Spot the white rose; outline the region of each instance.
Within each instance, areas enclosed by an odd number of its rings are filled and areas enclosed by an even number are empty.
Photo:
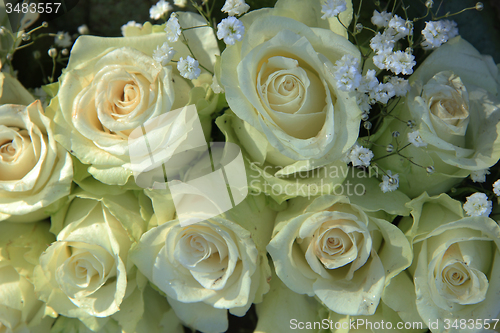
[[[144,229],[145,223],[140,214],[137,199],[131,191],[119,195],[100,198],[77,189],[75,193],[77,197],[70,203],[69,207],[60,211],[53,217],[52,229],[57,235],[57,239],[40,257],[40,264],[35,268],[34,281],[35,289],[39,298],[61,315],[79,319],[92,330],[99,330],[106,321],[98,318],[113,316],[120,322],[128,320],[117,313],[121,308],[127,308],[127,296],[132,297],[137,289],[137,284],[132,266],[128,259],[128,252],[134,238],[138,238]],[[134,313],[142,314],[143,308],[137,307]],[[140,318],[135,316],[136,322],[126,324],[134,327]]]
[[[432,332],[447,332],[445,318],[452,323],[464,321],[468,323],[472,321],[497,318],[500,313],[500,304],[498,300],[500,285],[498,278],[500,267],[500,229],[497,223],[488,217],[465,217],[461,203],[444,194],[432,197],[425,193],[406,204],[411,210],[412,217],[406,217],[401,220],[400,227],[404,230],[413,248],[414,256],[412,265],[406,272],[399,275],[392,281],[384,300],[391,308],[398,312],[405,321],[412,321],[419,317],[425,323],[438,323],[430,328]],[[479,328],[472,329],[468,326],[458,326],[453,332],[478,332]],[[397,298],[404,298],[404,302]]]
[[[131,131],[140,127],[143,123],[169,111],[186,105],[189,101],[189,93],[192,88],[192,82],[181,77],[171,65],[164,67],[152,58],[153,51],[166,40],[164,33],[151,33],[132,37],[116,38],[105,38],[90,36],[80,36],[73,46],[67,68],[59,80],[60,85],[59,90],[49,106],[48,111],[56,124],[55,129],[57,140],[84,164],[90,165],[88,171],[96,178],[104,183],[114,185],[124,185],[133,173],[127,166],[130,161],[128,154],[128,137]],[[187,31],[186,35],[199,62],[208,68],[213,68],[215,56],[218,52],[215,38],[208,28]],[[184,27],[200,25],[205,23],[201,17],[187,12],[181,21]],[[174,61],[190,53],[186,46],[180,41],[171,45],[177,51]]]
[[[267,247],[275,266],[277,276],[294,292],[318,297],[329,309],[337,313],[356,316],[374,314],[380,301],[384,288],[393,277],[411,264],[411,252],[410,247],[402,232],[390,222],[393,218],[381,210],[398,214],[405,214],[404,203],[409,199],[401,193],[392,192],[386,202],[374,205],[378,194],[377,182],[373,179],[366,179],[360,184],[365,184],[365,194],[360,197],[333,196],[325,195],[312,200],[301,198],[290,200],[288,209],[278,214],[272,240]]]
[[[272,147],[266,157],[275,164],[288,165],[296,161],[315,160],[316,164],[321,165],[338,160],[355,142],[359,134],[360,112],[354,95],[338,90],[332,74],[332,69],[336,61],[347,55],[359,59],[359,50],[343,36],[345,29],[334,29],[329,20],[321,22],[320,1],[311,1],[310,6],[304,6],[302,2],[285,0],[277,3],[276,8],[251,12],[240,18],[246,29],[244,40],[226,48],[221,57],[220,81],[224,87],[228,103],[234,113],[260,132],[264,134]],[[344,22],[350,22],[351,11],[347,11]],[[296,9],[296,13],[290,13],[290,9]]]
[[[275,213],[266,208],[264,197],[249,197],[235,208],[220,217],[215,217],[205,221],[182,227],[177,220],[169,220],[173,213],[168,207],[172,207],[171,201],[164,196],[157,196],[154,191],[150,195],[153,199],[157,220],[160,224],[145,233],[131,251],[129,256],[141,272],[159,289],[166,294],[170,304],[182,321],[189,326],[207,333],[225,332],[228,326],[227,309],[232,315],[242,316],[247,312],[253,302],[261,302],[263,294],[269,290],[270,269],[267,260],[265,246],[269,239]]]
[[[72,161],[70,156],[55,140],[51,130],[51,121],[44,115],[40,102],[36,101],[28,106],[15,105],[9,104],[0,106],[0,220],[10,219],[12,221],[28,222],[42,219],[48,216],[44,211],[49,205],[69,194],[73,173]]]

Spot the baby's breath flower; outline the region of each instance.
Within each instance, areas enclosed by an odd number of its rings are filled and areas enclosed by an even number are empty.
[[[458,30],[456,22],[449,20],[442,20],[438,21],[432,21],[426,22],[426,25],[422,32],[424,39],[422,43],[423,48],[427,50],[438,47],[445,43],[452,38],[458,35]]]
[[[408,24],[409,21],[406,21],[397,15],[396,15],[388,22],[388,27],[393,29],[397,32],[396,40],[409,35],[411,34],[413,29],[412,28],[411,24]]]
[[[391,171],[387,169],[387,175],[383,175],[382,179],[382,183],[379,184],[380,187],[383,193],[391,192],[396,190],[399,186],[399,176],[400,175],[396,174],[393,175]]]
[[[167,66],[168,64],[172,59],[176,52],[166,41],[162,46],[157,46],[157,49],[153,52],[152,56],[154,60],[158,61],[162,66]]]
[[[227,18],[222,20],[217,26],[217,37],[220,41],[222,38],[227,45],[234,45],[238,41],[242,41],[245,30],[244,25],[238,19],[233,16]]]
[[[413,68],[416,64],[415,60],[413,55],[409,53],[401,51],[396,51],[389,56],[387,66],[389,70],[396,74],[400,74],[401,73],[405,75],[409,75],[413,73]]]
[[[181,57],[177,64],[177,68],[179,71],[181,76],[187,79],[191,80],[196,79],[200,75],[201,71],[198,66],[199,66],[199,62],[190,56],[187,56],[185,60]]]
[[[374,65],[381,69],[388,69],[391,60],[392,52],[380,52],[372,58]]]
[[[380,83],[369,92],[370,103],[374,105],[377,101],[383,104],[387,104],[387,103],[391,98],[395,96],[395,93],[393,85],[391,83],[387,82],[388,83]]]
[[[78,33],[81,35],[86,35],[90,33],[88,26],[85,24],[84,24],[78,27]]]
[[[323,19],[335,17],[339,15],[339,14],[347,9],[347,5],[345,0],[327,0],[322,4],[322,8],[321,13],[325,14],[321,17]]]
[[[493,183],[493,192],[494,192],[496,196],[500,196],[500,179],[499,179]]]
[[[187,0],[175,0],[173,1],[174,5],[175,5],[181,8],[183,8],[187,6]]]
[[[335,71],[334,73],[337,86],[340,90],[347,91],[353,91],[361,85],[362,76],[359,70],[359,64],[358,60],[352,56],[348,55],[344,55],[340,60],[336,61]]]
[[[244,0],[226,0],[224,5],[221,10],[221,11],[226,13],[230,16],[238,16],[243,14],[247,12],[250,8],[251,7],[247,4],[246,4]]]
[[[55,35],[54,41],[57,46],[62,47],[62,48],[71,46],[72,42],[71,38],[68,32],[59,31],[56,36]]]
[[[486,180],[486,175],[489,175],[490,173],[490,172],[488,168],[487,169],[477,170],[471,172],[470,177],[473,182],[484,183]]]
[[[387,29],[381,34],[379,31],[370,41],[370,46],[377,54],[384,53],[388,53],[392,52],[395,42],[395,36],[392,29]]]
[[[178,19],[174,13],[172,13],[168,21],[164,30],[166,32],[167,36],[167,40],[170,42],[177,42],[181,34],[181,27],[179,23]]]
[[[380,28],[383,27],[388,27],[390,21],[393,15],[389,12],[388,14],[385,10],[380,13],[376,10],[374,10],[373,15],[371,19],[371,22],[376,26]]]
[[[364,92],[360,92],[358,89],[356,96],[356,100],[358,105],[360,109],[364,112],[362,116],[362,118],[365,113],[367,115],[371,109],[371,106],[369,96]]]
[[[363,78],[358,88],[357,89],[358,91],[367,92],[367,93],[371,91],[376,88],[379,84],[379,82],[376,76],[376,71],[371,69],[369,69]]]
[[[395,93],[396,94],[394,95],[399,97],[404,96],[409,92],[410,88],[409,82],[403,78],[402,78],[394,76],[389,78],[388,83],[391,83],[394,88]]]
[[[122,26],[121,29],[122,35],[125,36],[125,29],[128,27],[136,27],[140,29],[144,26],[143,25],[134,21],[129,21],[129,22]]]
[[[372,151],[369,149],[364,147],[357,144],[355,144],[348,153],[347,158],[352,164],[354,166],[363,166],[368,167],[374,155]]]
[[[155,20],[159,20],[162,17],[169,12],[173,10],[173,9],[172,5],[164,0],[160,0],[154,5],[150,8],[150,18]]]
[[[468,216],[489,216],[491,212],[492,208],[492,202],[488,200],[488,197],[483,193],[477,192],[466,198],[466,203],[462,206]]]
[[[409,142],[416,147],[425,147],[428,145],[422,139],[418,130],[415,131],[411,132],[410,132],[407,134]]]

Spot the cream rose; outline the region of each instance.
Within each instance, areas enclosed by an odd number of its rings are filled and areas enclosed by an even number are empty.
[[[39,265],[35,268],[34,279],[35,290],[39,298],[61,315],[79,319],[92,330],[99,330],[109,319],[101,319],[111,316],[121,324],[125,322],[129,330],[133,330],[140,319],[143,308],[137,306],[132,315],[124,316],[120,309],[127,309],[132,305],[128,303],[128,297],[139,297],[134,302],[142,304],[142,292],[136,295],[137,287],[133,266],[128,259],[128,252],[134,238],[138,238],[145,228],[145,222],[139,213],[140,208],[136,198],[132,192],[102,198],[77,189],[75,193],[76,197],[69,205],[52,217],[52,231],[57,234],[57,241],[51,244],[45,252],[40,256]]]
[[[261,302],[263,294],[269,290],[270,269],[268,264],[265,247],[269,239],[275,213],[265,207],[265,200],[264,196],[250,197],[233,209],[220,216],[187,226],[182,227],[177,220],[171,220],[173,211],[167,207],[174,207],[169,198],[153,191],[149,194],[153,199],[153,204],[159,224],[146,232],[132,249],[130,253],[131,258],[141,272],[160,290],[165,293],[171,306],[184,324],[207,333],[224,332],[228,328],[227,309],[232,315],[242,316],[247,312],[253,302]]]
[[[421,65],[410,78],[412,87],[406,98],[397,105],[392,113],[404,121],[413,120],[416,124],[412,128],[390,116],[385,119],[386,123],[377,134],[373,151],[376,157],[386,156],[385,146],[394,143],[392,131],[400,131],[399,146],[413,143],[401,152],[404,156],[410,157],[413,162],[424,167],[419,167],[406,159],[396,155],[380,159],[377,163],[383,168],[399,174],[399,185],[401,190],[411,197],[415,197],[426,191],[430,194],[436,194],[448,191],[451,187],[473,171],[484,170],[494,165],[500,157],[500,101],[497,88],[497,69],[491,58],[483,57],[467,42],[457,37],[433,52]],[[429,165],[434,168],[434,173],[428,175],[426,169]]]
[[[287,165],[312,160],[309,164],[308,169],[338,160],[354,143],[358,136],[361,111],[357,105],[355,96],[337,89],[332,73],[334,63],[346,54],[359,59],[359,50],[344,37],[336,33],[344,34],[345,30],[333,28],[326,23],[318,26],[320,11],[314,9],[320,5],[320,1],[313,1],[307,6],[301,5],[296,1],[284,1],[277,2],[276,8],[255,11],[245,15],[241,18],[246,30],[244,40],[226,48],[222,54],[220,81],[224,87],[228,104],[237,116],[266,136],[271,148],[266,157],[272,164]],[[296,7],[298,13],[290,13]],[[351,16],[344,23],[348,24]]]
[[[50,113],[56,124],[55,128],[57,140],[84,164],[90,164],[88,170],[94,177],[107,184],[124,185],[133,172],[126,166],[130,161],[128,154],[128,137],[131,131],[139,127],[145,122],[169,111],[187,105],[192,83],[182,77],[170,65],[163,67],[151,57],[154,50],[165,42],[164,32],[132,37],[116,38],[104,38],[88,36],[81,36],[74,44],[66,70],[59,80],[59,90],[49,106]],[[215,57],[218,53],[215,38],[207,29],[195,29],[187,32],[187,37],[193,45],[204,39],[202,45],[206,45],[208,49],[204,50],[197,46],[193,48],[194,52],[200,51],[195,55],[202,64],[208,68],[213,68]],[[184,27],[200,25],[203,20],[197,15],[185,13],[181,20]],[[186,46],[180,41],[172,45],[177,52],[175,59],[189,54]]]
[[[376,180],[366,179],[359,184],[366,184],[366,194],[360,198],[343,196],[322,196],[312,200],[301,198],[291,200],[288,209],[278,214],[272,239],[267,248],[274,261],[277,276],[294,292],[318,297],[329,309],[339,314],[354,315],[373,315],[380,301],[384,288],[393,277],[411,264],[411,249],[402,232],[390,222],[392,218],[382,210],[394,213],[405,213],[403,206],[407,199],[403,194],[395,192],[381,205],[371,205],[378,194]]]
[[[419,317],[425,323],[439,323],[429,327],[432,332],[447,332],[445,319],[450,321],[451,325],[456,320],[460,323],[467,323],[452,330],[458,332],[480,332],[480,327],[471,327],[469,323],[489,319],[497,318],[500,312],[500,304],[498,300],[500,285],[498,278],[500,266],[500,228],[496,222],[486,217],[464,217],[462,204],[444,194],[431,198],[425,193],[407,204],[411,211],[412,217],[405,217],[400,223],[400,227],[405,231],[414,251],[414,261],[409,269],[392,280],[384,299],[389,306],[399,313],[403,320],[409,321]]]
[[[69,194],[73,174],[72,161],[70,156],[55,140],[52,132],[50,119],[44,115],[40,102],[37,101],[27,106],[9,104],[0,106],[0,220],[8,219],[11,221],[30,222],[48,217],[46,211],[50,205]]]
[[[49,231],[50,223],[46,222],[15,224],[3,221],[0,225],[0,333],[22,333],[26,332],[39,333],[44,333],[49,331],[54,319],[49,316],[57,316],[41,301],[36,298],[32,281],[34,268],[38,261],[39,256],[55,238]]]

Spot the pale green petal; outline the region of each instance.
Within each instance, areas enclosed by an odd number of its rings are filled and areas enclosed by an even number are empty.
[[[35,101],[32,95],[23,87],[19,81],[7,73],[1,72],[0,75],[0,105],[9,104],[28,105]]]
[[[228,327],[227,310],[223,309],[216,309],[211,306],[201,302],[193,303],[182,303],[173,299],[168,297],[169,304],[171,305],[176,314],[183,323],[189,327],[192,327],[207,333],[221,333],[226,331]]]
[[[263,302],[257,305],[256,308],[258,319],[257,326],[254,333],[266,333],[270,332],[281,333],[288,333],[294,326],[297,322],[309,322],[320,321],[323,319],[320,314],[321,305],[315,299],[306,295],[301,295],[292,291],[285,285],[281,281],[274,273],[271,279],[271,288],[268,294],[264,298]],[[302,332],[318,332],[318,330],[299,330]]]

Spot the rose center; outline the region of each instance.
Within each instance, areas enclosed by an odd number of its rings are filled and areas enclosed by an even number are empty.
[[[15,155],[16,151],[12,141],[8,141],[0,145],[0,154],[2,155],[3,159],[7,157],[11,157]]]

